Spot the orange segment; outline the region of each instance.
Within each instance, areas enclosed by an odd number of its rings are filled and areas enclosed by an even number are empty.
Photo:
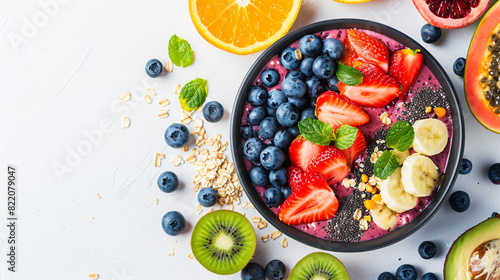
[[[189,0],[189,7],[192,20],[198,32],[210,43],[217,47],[230,52],[238,54],[250,54],[265,49],[288,32],[290,28],[295,20],[301,4],[301,0],[195,0]]]

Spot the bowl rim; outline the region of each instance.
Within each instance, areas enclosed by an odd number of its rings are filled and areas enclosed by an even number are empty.
[[[246,194],[261,215],[277,229],[286,235],[304,244],[320,249],[339,252],[362,252],[382,248],[398,242],[415,232],[434,216],[452,189],[457,177],[459,165],[463,156],[465,136],[463,114],[455,89],[447,74],[439,63],[424,47],[408,36],[393,28],[383,24],[366,20],[346,18],[321,21],[303,27],[287,34],[263,52],[252,65],[241,83],[233,105],[231,120],[231,151],[240,182]],[[444,178],[433,200],[420,214],[407,224],[381,237],[365,241],[355,242],[342,242],[327,240],[306,233],[279,220],[278,216],[271,211],[260,197],[250,180],[242,154],[240,129],[247,92],[261,70],[270,59],[292,43],[305,35],[333,29],[345,29],[352,28],[369,30],[379,33],[393,39],[411,49],[419,49],[424,56],[424,63],[436,77],[446,94],[450,109],[453,125],[450,152]]]

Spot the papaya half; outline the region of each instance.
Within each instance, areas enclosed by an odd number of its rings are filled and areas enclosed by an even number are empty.
[[[464,79],[464,85],[466,100],[472,113],[479,122],[487,128],[497,133],[500,133],[500,1],[489,9],[479,24],[476,30],[469,47],[466,63]]]

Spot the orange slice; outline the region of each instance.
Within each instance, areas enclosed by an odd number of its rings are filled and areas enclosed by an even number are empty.
[[[192,20],[197,30],[208,42],[217,47],[226,51],[237,54],[250,54],[264,49],[286,34],[295,20],[301,4],[301,0],[189,0],[189,9]]]

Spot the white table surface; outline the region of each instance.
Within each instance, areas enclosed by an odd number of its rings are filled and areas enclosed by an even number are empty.
[[[17,273],[11,273],[6,266],[7,228],[0,226],[0,279],[87,279],[90,272],[99,273],[102,280],[156,279],[240,279],[238,274],[223,277],[208,272],[196,260],[188,258],[190,233],[199,216],[196,211],[197,201],[190,182],[195,170],[187,164],[175,168],[170,161],[179,152],[168,148],[163,139],[164,130],[171,122],[180,121],[180,106],[173,92],[175,84],[183,84],[196,77],[208,78],[209,100],[219,100],[227,111],[221,123],[205,125],[208,135],[222,134],[224,140],[229,140],[229,117],[237,90],[245,74],[260,53],[246,56],[233,55],[213,47],[198,34],[190,20],[187,1],[96,1],[0,1],[0,12],[0,183],[0,216],[6,224],[6,165],[16,166],[18,189]],[[469,211],[457,214],[445,203],[431,221],[413,235],[392,246],[364,253],[332,253],[344,263],[352,279],[375,279],[383,271],[393,271],[404,262],[414,264],[420,273],[435,272],[441,277],[446,253],[453,240],[466,229],[488,217],[492,211],[499,210],[500,187],[487,180],[487,169],[492,163],[500,162],[499,135],[485,129],[472,116],[464,100],[462,79],[452,73],[454,59],[466,54],[476,24],[460,30],[444,30],[441,43],[426,46],[449,74],[457,90],[466,123],[466,141],[465,154],[474,164],[472,173],[458,176],[454,189],[468,191],[472,201]],[[293,30],[321,20],[350,17],[378,21],[392,26],[421,42],[420,27],[425,23],[410,1],[392,0],[376,0],[362,5],[344,5],[328,0],[304,0]],[[148,78],[143,69],[150,57],[166,61],[168,40],[174,33],[190,42],[195,54],[195,64],[157,79]],[[262,265],[275,258],[282,260],[290,270],[307,253],[319,251],[289,238],[289,248],[281,248],[280,241],[258,242],[254,260]],[[166,236],[160,225],[161,216],[172,209],[182,212],[189,223],[184,233],[176,237]],[[165,170],[174,170],[185,185],[173,194],[162,193],[156,185],[156,177]],[[438,255],[429,261],[421,259],[416,250],[423,240],[433,240],[439,247]],[[157,102],[163,97],[171,98],[170,117],[159,120]],[[153,156],[156,151],[164,151],[167,157],[160,168],[153,167]],[[142,100],[145,90],[153,87],[158,94],[149,106]],[[134,94],[131,101],[122,104],[119,97],[128,90]],[[131,127],[125,130],[120,126],[123,115],[131,118]],[[272,225],[263,230],[256,229],[257,236],[274,231]],[[247,217],[260,216],[255,209],[245,210]],[[175,256],[167,255],[175,247]],[[235,210],[242,211],[243,202]],[[42,3],[51,3],[45,10]]]

